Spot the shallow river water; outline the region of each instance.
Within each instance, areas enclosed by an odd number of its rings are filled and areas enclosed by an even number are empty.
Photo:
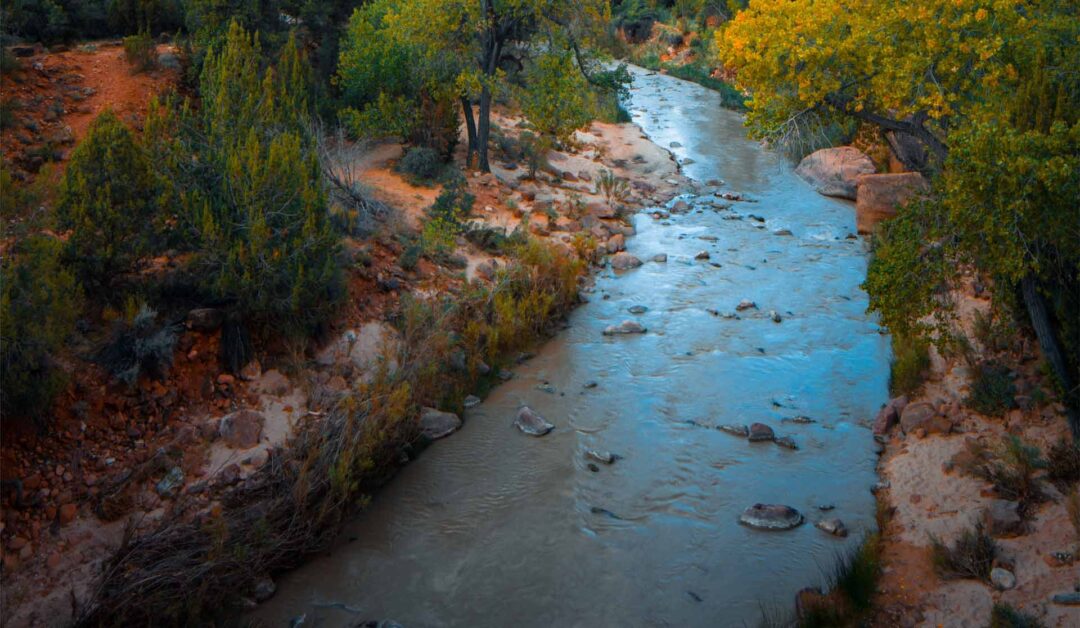
[[[821,582],[823,570],[873,526],[874,446],[866,424],[887,396],[888,340],[865,313],[865,244],[846,236],[855,230],[853,206],[820,196],[793,174],[790,165],[746,138],[740,115],[720,108],[717,94],[678,79],[636,71],[628,109],[650,138],[689,162],[683,172],[701,182],[722,178],[725,191],[740,192],[758,202],[732,202],[730,211],[711,208],[712,197],[687,197],[692,212],[663,221],[641,213],[628,249],[643,260],[664,252],[669,259],[620,274],[602,273],[589,303],[574,311],[568,327],[468,415],[462,431],[435,444],[404,469],[345,530],[338,545],[278,582],[278,593],[255,613],[267,626],[286,626],[303,615],[303,626],[346,626],[367,619],[394,619],[406,626],[755,626],[763,608],[790,609],[797,589]],[[808,523],[789,532],[761,532],[739,525],[738,514],[754,502],[791,504],[807,515]],[[757,421],[795,439],[800,450],[747,441],[713,429],[714,425]],[[515,409],[526,402],[558,427],[543,439],[525,436],[512,426]],[[831,537],[813,527],[823,503],[853,531],[847,540]],[[603,328],[633,317],[649,328],[644,336],[604,337]],[[590,472],[586,449],[606,449],[624,457]],[[731,320],[706,311],[732,312],[743,298],[759,305]],[[799,414],[818,422],[803,426],[782,421]],[[704,249],[720,267],[692,258]],[[639,303],[649,311],[635,316],[626,309]],[[768,319],[769,309],[781,314],[781,324]],[[547,381],[556,393],[536,388]]]

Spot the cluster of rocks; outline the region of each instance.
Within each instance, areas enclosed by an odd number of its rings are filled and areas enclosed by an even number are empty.
[[[797,444],[793,438],[789,436],[777,436],[771,427],[763,423],[756,422],[749,425],[726,424],[717,426],[717,429],[726,433],[745,438],[751,442],[772,442],[781,447],[794,450],[798,449]]]
[[[875,436],[881,437],[889,433],[892,428],[898,423],[904,434],[912,434],[921,437],[932,434],[949,434],[953,429],[953,420],[949,417],[957,415],[959,408],[955,403],[940,402],[936,404],[925,401],[909,402],[907,396],[901,396],[892,399],[879,411],[872,424],[872,429]]]
[[[894,216],[898,207],[929,191],[929,185],[921,174],[909,172],[877,174],[877,169],[872,160],[857,148],[846,146],[819,150],[803,158],[795,172],[822,194],[856,201],[856,222],[859,233],[871,233],[877,224]]]

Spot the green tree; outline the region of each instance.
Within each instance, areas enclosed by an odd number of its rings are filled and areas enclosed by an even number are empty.
[[[579,72],[591,78],[596,68],[585,52],[602,32],[610,16],[609,3],[599,0],[576,2],[556,0],[385,0],[380,3],[380,17],[376,24],[363,11],[355,13],[344,45],[339,77],[343,91],[369,88],[361,85],[362,68],[358,69],[353,51],[384,45],[379,38],[388,37],[410,55],[413,71],[434,70],[435,84],[452,91],[462,106],[468,138],[468,157],[476,155],[480,170],[489,171],[488,147],[491,129],[491,107],[495,93],[508,92],[513,78],[520,77],[529,53],[542,49],[571,51]],[[396,94],[386,94],[383,109],[389,112],[395,105]]]
[[[523,112],[539,131],[559,141],[566,141],[575,130],[585,125],[593,119],[597,111],[596,98],[585,77],[577,69],[570,50],[543,53],[536,59],[526,73],[526,88],[521,98]]]
[[[325,319],[341,295],[341,280],[336,258],[338,239],[329,222],[327,203],[313,138],[310,133],[309,71],[295,38],[290,35],[272,68],[260,69],[261,48],[256,36],[233,22],[223,42],[208,51],[200,80],[202,100],[198,110],[187,106],[178,117],[164,110],[148,119],[147,131],[176,183],[173,193],[182,206],[179,218],[186,243],[196,254],[193,264],[205,290],[214,298],[233,302],[245,321],[266,330],[304,332]]]
[[[52,237],[34,235],[20,241],[10,254],[5,255],[0,267],[0,391],[0,414],[7,420],[13,417],[32,418],[41,426],[47,424],[49,408],[56,394],[62,390],[66,381],[63,371],[56,366],[56,355],[73,329],[81,301],[81,293],[73,273],[61,264],[62,242]]]
[[[68,255],[84,282],[100,286],[107,285],[116,275],[133,271],[147,250],[152,236],[157,205],[157,182],[148,156],[129,128],[110,111],[105,111],[91,125],[86,136],[73,152],[60,186],[57,210],[59,225],[70,232],[68,240]]]

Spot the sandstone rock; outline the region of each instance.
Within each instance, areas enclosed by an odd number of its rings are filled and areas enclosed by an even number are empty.
[[[247,381],[254,380],[261,376],[262,372],[261,365],[258,360],[252,360],[242,368],[239,374],[241,379]]]
[[[829,534],[840,537],[844,537],[848,536],[848,530],[842,521],[837,518],[832,518],[819,521],[815,524],[815,527]]]
[[[777,530],[785,530],[793,528],[803,523],[804,519],[801,513],[790,506],[758,503],[744,510],[739,519],[740,523],[756,529]]]
[[[456,414],[440,411],[434,408],[423,408],[419,421],[422,435],[431,440],[436,440],[449,435],[461,427],[462,421]]]
[[[493,259],[488,261],[481,262],[475,266],[475,272],[476,276],[489,281],[494,280],[497,270],[497,264]]]
[[[1009,590],[1015,588],[1017,582],[1015,576],[1012,571],[999,567],[994,567],[991,571],[990,576],[991,582],[994,587],[999,590]]]
[[[911,433],[916,429],[924,426],[937,415],[936,410],[932,404],[928,402],[921,401],[913,403],[906,406],[900,416],[900,423],[902,428],[905,433]]]
[[[755,422],[749,426],[748,438],[751,442],[766,441],[770,441],[775,440],[775,434],[772,428],[762,423]]]
[[[270,577],[263,577],[255,585],[252,595],[255,601],[260,603],[269,599],[273,596],[276,591],[276,585]]]
[[[709,260],[711,256],[708,251],[702,250],[695,255],[694,260]]]
[[[798,175],[812,185],[818,193],[827,196],[839,197],[852,200],[856,200],[857,180],[860,175],[875,173],[876,169],[871,159],[857,148],[847,146],[817,150],[803,159],[795,171]]]
[[[742,299],[736,307],[736,311],[742,311],[753,308],[757,308],[757,304],[752,301],[747,299]]]
[[[184,483],[184,474],[182,469],[178,466],[174,466],[154,487],[159,496],[164,497],[172,497]]]
[[[606,247],[609,254],[613,254],[625,250],[625,236],[621,232],[610,237],[606,243]]]
[[[892,399],[880,410],[873,423],[873,433],[876,435],[884,435],[896,424],[900,417],[908,402],[907,396],[901,396]]]
[[[613,256],[611,260],[611,267],[615,270],[626,270],[636,268],[642,265],[642,261],[637,257],[625,252],[621,252]]]
[[[604,329],[603,335],[608,336],[615,335],[638,334],[644,334],[648,329],[635,321],[627,320],[617,325],[611,325]]]
[[[77,505],[73,503],[65,503],[59,507],[58,514],[59,522],[61,525],[65,525],[74,521],[77,515]]]
[[[1018,511],[1019,503],[1014,501],[995,499],[990,502],[983,513],[983,520],[987,533],[996,537],[1003,537],[1016,536],[1024,533],[1025,529],[1024,523]]]
[[[527,406],[522,406],[518,412],[514,424],[516,427],[524,433],[533,436],[543,436],[553,430],[555,426],[547,421],[540,415]]]
[[[798,448],[797,444],[793,438],[789,436],[783,436],[775,439],[775,443],[780,446],[789,449],[793,450],[797,450]]]
[[[872,233],[877,224],[894,216],[899,206],[930,189],[923,177],[917,173],[899,173],[897,174],[866,174],[859,177],[857,183],[856,220],[859,233],[867,234]]]
[[[187,318],[186,324],[188,328],[195,331],[208,332],[214,331],[222,325],[224,318],[222,310],[214,308],[198,308],[189,311]]]
[[[261,438],[263,427],[265,423],[265,417],[260,413],[249,409],[245,409],[227,415],[221,419],[219,428],[221,436],[228,446],[237,449],[248,449],[258,444]]]

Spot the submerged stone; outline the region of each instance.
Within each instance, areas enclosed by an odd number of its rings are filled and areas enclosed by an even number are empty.
[[[801,525],[804,521],[803,515],[790,506],[774,504],[764,504],[758,503],[745,509],[738,519],[740,523],[756,529],[773,530],[787,530]]]

